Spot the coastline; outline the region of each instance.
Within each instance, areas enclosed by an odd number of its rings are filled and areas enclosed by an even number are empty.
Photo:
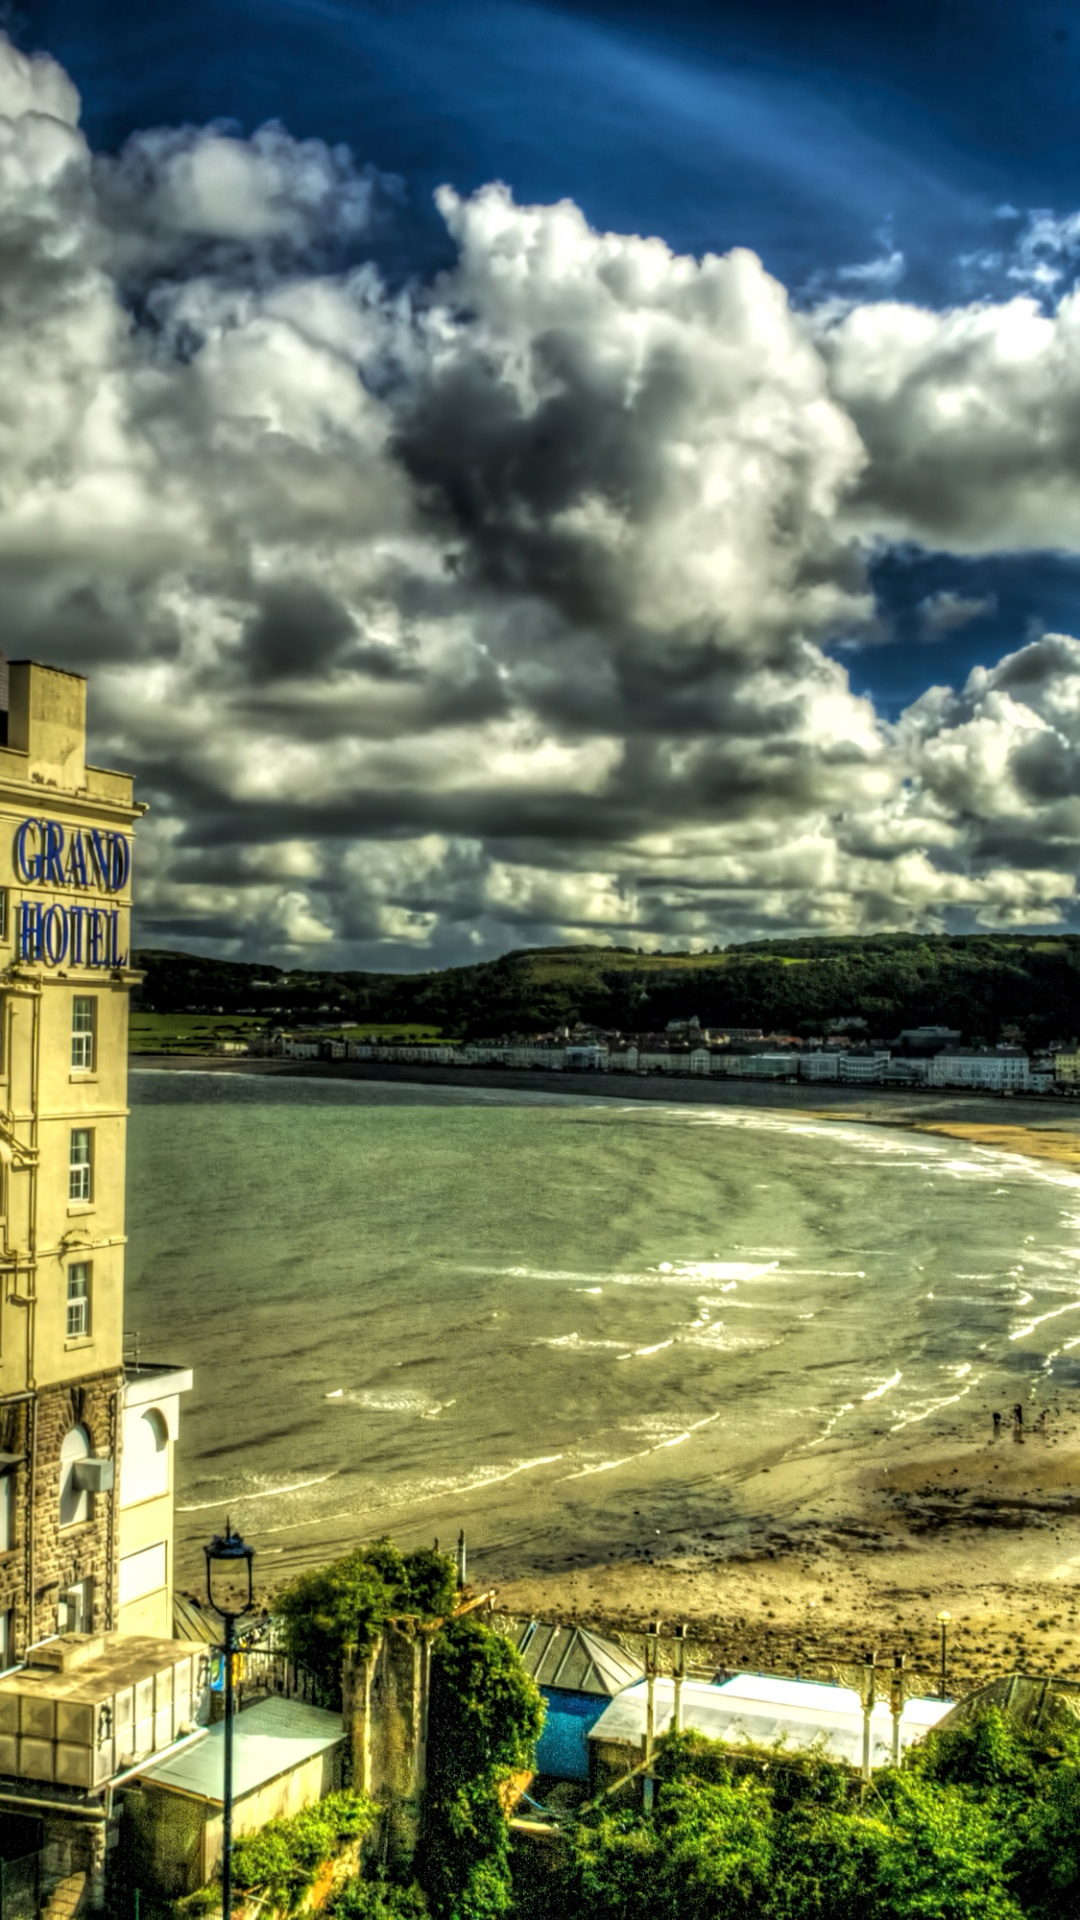
[[[473,1554],[473,1583],[495,1592],[498,1610],[590,1624],[624,1636],[641,1631],[651,1618],[688,1624],[698,1660],[724,1668],[827,1675],[875,1650],[885,1664],[901,1651],[925,1693],[939,1686],[940,1610],[949,1611],[947,1659],[950,1687],[958,1691],[1017,1667],[1045,1674],[1080,1674],[1080,1612],[1073,1592],[1080,1567],[1080,1394],[1067,1391],[1049,1406],[1046,1432],[992,1441],[986,1413],[963,1415],[948,1432],[921,1440],[899,1434],[885,1464],[827,1448],[763,1468],[750,1526],[677,1538],[651,1524],[666,1517],[657,1509],[635,1543],[605,1558],[583,1552],[561,1562],[530,1554],[531,1566],[493,1544]],[[1044,1098],[920,1095],[869,1088],[821,1088],[768,1083],[653,1080],[613,1084],[609,1076],[380,1066],[365,1063],[285,1062],[194,1056],[137,1055],[131,1070],[245,1073],[568,1095],[608,1101],[750,1107],[809,1119],[877,1125],[944,1135],[978,1149],[1013,1154],[1080,1172],[1080,1106]]]

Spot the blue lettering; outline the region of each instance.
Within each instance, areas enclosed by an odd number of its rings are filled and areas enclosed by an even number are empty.
[[[40,878],[60,888],[64,883],[62,864],[62,856],[65,838],[63,829],[57,822],[43,821],[43,841]]]
[[[102,889],[109,890],[110,850],[108,843],[111,837],[97,829],[90,829],[89,833],[91,866],[93,879]]]
[[[74,904],[68,909],[69,927],[70,961],[73,966],[80,967],[84,964],[83,953],[83,925],[89,911],[85,906]]]
[[[127,955],[119,953],[119,922],[120,914],[118,909],[112,909],[109,913],[109,937],[108,944],[109,964],[114,967],[122,967],[127,965]]]
[[[47,908],[41,919],[41,944],[46,963],[51,966],[59,966],[66,956],[68,944],[68,925],[66,910],[57,904]]]
[[[35,961],[41,957],[42,909],[40,904],[23,901],[20,908],[19,945],[19,959]]]
[[[76,829],[72,833],[69,843],[66,875],[67,885],[85,888],[89,885],[88,879],[85,846],[81,832]]]
[[[100,909],[88,909],[87,965],[91,967],[100,967],[105,964],[103,950],[106,925],[106,914]]]
[[[125,835],[117,834],[112,836],[110,876],[111,881],[110,890],[115,893],[122,892],[127,882],[130,872],[130,845]]]
[[[27,819],[20,824],[15,836],[15,868],[17,877],[27,883],[41,878],[41,864],[42,858],[40,846],[36,847],[32,853],[28,853],[28,844],[32,835],[37,836],[42,823],[36,819]]]

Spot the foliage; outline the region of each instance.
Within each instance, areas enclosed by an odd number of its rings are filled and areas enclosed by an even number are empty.
[[[755,1025],[787,1031],[820,1032],[825,1021],[855,1017],[883,1036],[923,1023],[955,1026],[969,1039],[996,1040],[1004,1024],[1017,1025],[1030,1045],[1068,1038],[1080,1031],[1080,935],[952,935],[880,934],[763,941],[708,954],[637,954],[627,949],[582,947],[524,950],[486,963],[421,974],[294,972],[161,951],[140,951],[133,959],[146,973],[140,1008],[165,1013],[191,1008],[224,1013],[273,1005],[281,1018],[302,1018],[329,1008],[365,1030],[385,1024],[420,1024],[443,1033],[490,1037],[504,1032],[543,1029],[580,1020],[626,1031],[661,1029],[670,1019],[698,1015],[704,1025]]]
[[[492,1920],[510,1910],[509,1831],[499,1791],[514,1773],[531,1767],[543,1719],[543,1699],[511,1644],[470,1615],[448,1623],[433,1645],[427,1781],[418,1874],[437,1920]]]
[[[1080,1911],[1080,1727],[1064,1720],[1032,1734],[992,1709],[957,1728],[934,1735],[898,1769],[881,1769],[865,1790],[852,1772],[819,1757],[725,1748],[689,1732],[662,1742],[655,1762],[657,1804],[651,1816],[632,1804],[603,1801],[583,1815],[566,1836],[553,1910],[566,1920],[1075,1920]]]
[[[387,1618],[396,1614],[418,1614],[427,1619],[443,1617],[451,1611],[457,1599],[453,1558],[425,1548],[403,1556],[387,1539],[368,1547],[356,1549],[339,1560],[298,1576],[275,1597],[274,1610],[288,1655],[314,1673],[326,1697],[337,1699],[345,1650],[350,1644],[369,1652]]]
[[[233,1851],[233,1879],[237,1889],[264,1891],[274,1904],[290,1912],[314,1882],[320,1866],[337,1853],[342,1846],[361,1837],[370,1828],[377,1809],[366,1796],[349,1790],[332,1794],[288,1819],[271,1822],[260,1830],[237,1839]]]
[[[387,1881],[354,1879],[349,1881],[332,1897],[325,1910],[329,1920],[427,1920],[428,1908],[423,1895],[417,1887],[401,1887]]]

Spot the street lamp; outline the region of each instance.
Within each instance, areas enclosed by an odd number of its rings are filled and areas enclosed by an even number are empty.
[[[233,1668],[237,1644],[236,1621],[253,1610],[253,1569],[254,1549],[246,1544],[227,1519],[224,1536],[215,1536],[204,1549],[207,1573],[207,1593],[210,1606],[224,1622],[224,1725],[222,1899],[223,1920],[232,1920],[233,1730]],[[240,1603],[236,1605],[235,1578],[238,1570],[242,1570]],[[232,1575],[224,1594],[219,1591],[227,1573]],[[218,1574],[219,1595],[215,1598],[214,1583],[215,1568]],[[242,1593],[246,1575],[246,1598]]]
[[[946,1684],[946,1645],[947,1627],[952,1618],[951,1613],[946,1610],[941,1610],[937,1617],[941,1634],[940,1671],[940,1697],[943,1701],[947,1697]]]

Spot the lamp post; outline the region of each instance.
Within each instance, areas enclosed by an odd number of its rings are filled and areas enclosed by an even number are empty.
[[[253,1569],[254,1549],[246,1544],[227,1519],[224,1536],[216,1536],[204,1549],[207,1572],[207,1593],[210,1606],[224,1622],[224,1722],[222,1896],[222,1920],[232,1920],[233,1732],[233,1667],[237,1644],[236,1621],[253,1610]],[[234,1575],[242,1568],[246,1577],[246,1594],[239,1605],[222,1605],[222,1598],[235,1599],[231,1586],[227,1595],[215,1597],[214,1574],[217,1568],[219,1583],[226,1572]]]
[[[946,1686],[946,1655],[947,1627],[952,1618],[951,1613],[946,1610],[941,1610],[937,1617],[940,1628],[941,1643],[940,1654],[940,1697],[943,1701],[947,1697]]]

